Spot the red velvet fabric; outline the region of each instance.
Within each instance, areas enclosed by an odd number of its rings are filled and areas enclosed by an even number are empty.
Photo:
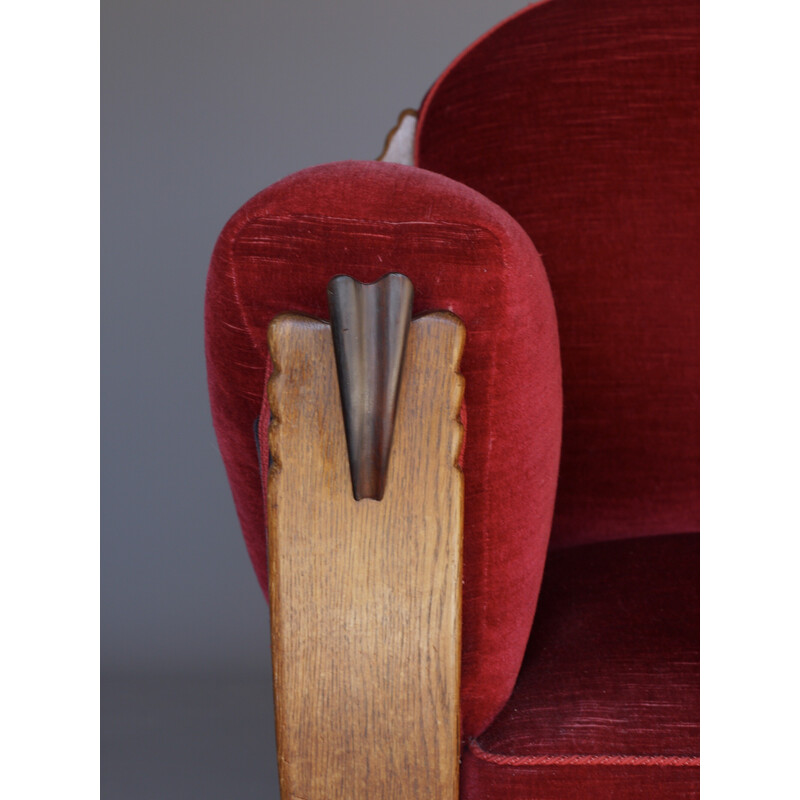
[[[528,237],[507,214],[474,191],[444,177],[411,167],[371,162],[348,162],[307,169],[273,185],[243,206],[225,227],[214,251],[207,284],[206,318],[208,375],[213,419],[250,555],[262,585],[266,590],[267,562],[264,515],[254,428],[270,366],[266,345],[266,327],[277,312],[294,311],[327,318],[326,284],[332,276],[343,272],[361,281],[374,281],[391,270],[406,273],[416,286],[414,313],[448,308],[464,320],[468,336],[462,362],[468,423],[463,460],[465,487],[462,694],[462,718],[464,735],[477,735],[492,719],[511,693],[524,652],[536,604],[552,517],[559,452],[562,402],[557,328],[551,294],[541,262]]]
[[[631,0],[551,0],[524,10],[480,40],[453,64],[428,94],[420,115],[416,145],[418,166],[445,174],[478,190],[512,214],[529,234],[541,254],[553,288],[560,330],[565,402],[562,458],[552,540],[557,544],[699,530],[699,10],[697,0],[656,3]]]
[[[538,800],[671,799],[699,797],[699,536],[690,534],[605,542],[560,550],[549,555],[532,634],[520,676],[509,702],[488,729],[468,745],[463,757],[461,797],[467,800],[506,800],[510,798],[534,798]]]

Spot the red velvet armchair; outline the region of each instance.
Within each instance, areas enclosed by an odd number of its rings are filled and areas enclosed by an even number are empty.
[[[624,0],[553,0],[525,9],[486,35],[456,60],[427,94],[419,113],[412,166],[353,161],[312,168],[287,178],[248,201],[227,224],[215,249],[208,280],[206,315],[209,382],[214,421],[250,556],[265,592],[268,574],[262,475],[270,457],[267,427],[261,424],[258,446],[253,427],[270,411],[263,394],[272,366],[266,344],[268,323],[284,310],[326,318],[325,285],[339,272],[369,283],[394,270],[408,274],[416,288],[414,313],[445,308],[464,322],[464,509],[460,796],[464,798],[683,798],[699,796],[699,119],[698,3],[642,4]]]

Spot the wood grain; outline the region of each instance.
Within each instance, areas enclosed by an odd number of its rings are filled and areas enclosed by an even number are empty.
[[[458,417],[464,381],[457,371],[465,335],[462,323],[452,314],[439,312],[415,319],[410,328],[385,494],[381,501],[353,499],[330,327],[327,323],[295,315],[278,316],[269,329],[269,343],[275,369],[269,383],[271,467],[268,478],[268,503],[272,645],[279,766],[282,800],[456,800],[458,793],[462,511],[464,482],[456,463],[463,433]]]

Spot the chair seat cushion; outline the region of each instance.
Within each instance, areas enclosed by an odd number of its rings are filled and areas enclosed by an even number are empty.
[[[462,798],[478,800],[601,798],[699,798],[699,535],[683,534],[585,545],[553,552],[548,558],[535,622],[520,676],[509,702],[484,734],[468,742],[462,765]]]

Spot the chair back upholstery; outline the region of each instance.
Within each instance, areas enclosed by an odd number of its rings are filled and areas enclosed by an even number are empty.
[[[457,59],[432,88],[421,109],[416,142],[416,163],[474,188],[509,212],[525,228],[541,255],[553,290],[559,323],[564,387],[563,449],[552,538],[553,545],[699,530],[699,3],[695,0],[658,3],[627,0],[551,0],[528,8],[494,29]]]

